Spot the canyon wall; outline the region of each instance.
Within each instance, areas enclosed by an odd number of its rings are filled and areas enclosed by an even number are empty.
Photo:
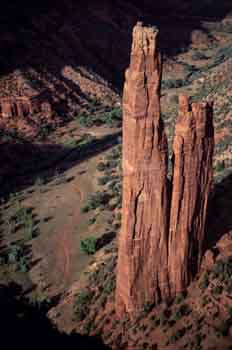
[[[116,309],[119,316],[126,312],[132,316],[143,309],[146,304],[154,304],[162,300],[166,300],[187,288],[199,269],[202,255],[202,248],[204,237],[207,205],[212,177],[212,160],[214,144],[213,117],[213,107],[211,103],[194,103],[190,105],[188,97],[180,96],[180,110],[176,125],[173,147],[173,165],[172,194],[168,189],[167,175],[168,161],[168,152],[167,143],[160,111],[160,90],[162,71],[162,65],[158,42],[159,33],[155,27],[144,27],[140,22],[134,27],[130,66],[126,73],[123,97],[123,191],[122,224],[119,240],[119,245],[116,296]]]
[[[126,73],[126,78],[123,97],[123,205],[122,227],[119,242],[118,275],[117,280],[116,301],[118,313],[127,312],[131,313],[142,309],[146,303],[153,303],[169,296],[167,265],[168,204],[167,193],[167,163],[168,155],[167,142],[162,121],[160,115],[160,91],[162,67],[160,54],[158,48],[158,31],[151,27],[143,27],[140,23],[134,28],[130,67]]]
[[[26,117],[35,113],[41,112],[46,113],[50,115],[52,112],[51,106],[49,102],[42,102],[36,99],[37,98],[21,97],[1,97],[0,100],[0,117],[4,118],[9,119],[16,117]]]

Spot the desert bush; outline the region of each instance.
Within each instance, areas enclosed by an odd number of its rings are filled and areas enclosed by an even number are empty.
[[[78,294],[75,301],[74,310],[77,320],[78,321],[83,321],[89,313],[89,306],[91,302],[94,295],[94,294],[91,290],[87,289],[85,290],[83,290],[80,292]]]
[[[227,284],[225,288],[225,289],[228,294],[232,294],[232,280],[230,279]]]
[[[178,80],[172,79],[167,79],[162,82],[162,88],[164,89],[168,89],[177,88],[181,87],[185,85],[185,80],[181,79],[176,79]]]
[[[170,336],[169,341],[172,344],[176,342],[183,337],[186,332],[186,328],[184,327],[180,329],[175,332],[175,333]]]
[[[17,245],[11,245],[7,257],[7,261],[9,264],[13,264],[18,262],[23,253],[23,250],[21,246]]]
[[[76,117],[76,121],[83,127],[92,127],[94,124],[94,120],[92,116],[88,116],[87,114],[81,114]]]
[[[207,305],[210,301],[209,297],[206,295],[204,295],[202,299],[202,305],[203,307]]]
[[[204,290],[208,287],[209,283],[209,273],[207,272],[205,272],[202,279],[199,284],[200,289]]]
[[[104,285],[102,294],[106,296],[110,295],[115,288],[115,281],[114,279],[109,279]]]
[[[28,271],[29,270],[29,266],[28,262],[27,257],[23,255],[23,247],[19,245],[12,245],[10,248],[10,249],[7,256],[7,263],[10,264],[15,264],[17,270],[24,273]]]
[[[221,286],[218,286],[214,287],[211,291],[212,295],[217,296],[221,294],[223,290],[223,287]]]
[[[199,51],[197,51],[193,53],[192,58],[194,60],[199,60],[208,59],[208,56],[206,54]]]
[[[223,336],[224,337],[228,336],[230,327],[231,327],[232,323],[231,319],[227,319],[229,320],[223,320],[219,326],[217,327],[216,328],[216,332],[219,336]]]
[[[101,162],[97,164],[97,170],[102,172],[103,171],[107,168],[107,164],[103,162]]]
[[[218,172],[220,172],[224,170],[225,168],[225,164],[224,159],[223,161],[219,161],[216,163],[215,170]]]
[[[103,192],[98,191],[98,192],[89,195],[87,199],[87,203],[81,208],[81,212],[84,213],[86,213],[90,211],[90,210],[94,210],[98,208],[99,207],[104,206],[108,203],[110,199],[110,195],[106,192],[105,191]]]
[[[90,218],[88,222],[89,225],[93,225],[96,221],[96,217],[92,217],[94,218]]]
[[[82,213],[86,213],[90,211],[90,208],[87,203],[86,206],[85,204],[82,208],[81,206],[81,211]]]
[[[85,253],[89,255],[91,255],[95,253],[97,249],[97,238],[95,237],[87,237],[89,238],[82,239],[80,245],[80,250]]]
[[[122,122],[122,111],[120,107],[115,107],[110,111],[99,117],[101,121],[110,127],[120,127]]]
[[[232,306],[228,306],[228,308],[227,308],[229,316],[232,318]]]
[[[104,205],[108,203],[109,199],[109,194],[108,196],[107,192],[99,192],[99,191],[95,193],[90,195],[87,202],[90,209],[95,209],[102,205]]]
[[[186,304],[182,304],[178,309],[177,308],[171,318],[171,321],[175,321],[175,322],[179,320],[184,316],[188,315],[191,311],[188,305]]]
[[[179,293],[176,297],[174,302],[178,304],[180,304],[185,298],[185,297],[184,293]]]
[[[98,178],[98,184],[101,185],[105,185],[111,181],[112,177],[113,176],[109,176],[108,175]]]
[[[29,269],[29,265],[26,257],[25,256],[21,256],[23,257],[20,257],[18,262],[17,265],[17,269],[21,272],[26,273]]]
[[[145,314],[149,313],[152,309],[154,305],[152,304],[154,303],[149,302],[145,302],[147,303],[144,303],[143,307],[143,311]]]
[[[231,46],[228,47],[220,48],[217,52],[215,56],[214,62],[215,64],[219,64],[226,60],[227,58],[232,57],[232,50]]]

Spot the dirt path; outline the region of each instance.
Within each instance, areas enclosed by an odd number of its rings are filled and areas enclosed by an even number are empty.
[[[42,291],[49,296],[53,296],[62,293],[69,287],[71,283],[77,279],[83,268],[89,263],[90,258],[81,253],[79,248],[80,244],[81,236],[87,233],[86,226],[87,218],[82,216],[80,209],[88,193],[92,191],[92,182],[93,172],[96,167],[96,159],[92,158],[87,162],[72,168],[65,173],[66,178],[72,178],[72,181],[59,184],[48,184],[46,190],[35,193],[27,200],[25,201],[24,205],[34,207],[40,219],[40,235],[32,241],[32,249],[34,265],[30,273],[32,279],[35,284],[40,286]]]

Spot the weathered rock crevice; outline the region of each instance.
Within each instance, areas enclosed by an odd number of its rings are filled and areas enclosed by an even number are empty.
[[[145,304],[153,304],[170,298],[186,288],[193,279],[200,266],[204,236],[207,205],[212,176],[212,161],[214,142],[213,119],[213,107],[211,103],[196,103],[190,104],[187,97],[181,95],[179,115],[176,124],[173,146],[173,175],[171,187],[167,178],[168,160],[168,146],[160,110],[160,93],[162,70],[162,63],[158,43],[158,30],[153,27],[145,27],[139,22],[133,32],[133,39],[130,65],[126,73],[123,97],[123,187],[122,226],[119,241],[119,250],[116,295],[116,310],[119,315],[125,312],[132,314],[142,310]]]

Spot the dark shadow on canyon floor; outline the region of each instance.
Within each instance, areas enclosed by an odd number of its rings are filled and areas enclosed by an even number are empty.
[[[121,131],[104,136],[98,139],[91,139],[72,147],[63,145],[45,144],[35,144],[28,142],[15,144],[11,143],[1,144],[0,161],[3,165],[0,170],[0,196],[7,197],[11,194],[35,184],[39,177],[42,177],[43,183],[47,183],[56,177],[62,175],[65,171],[98,154],[108,149],[121,142]],[[65,181],[72,181],[68,177]]]
[[[59,332],[47,317],[46,315],[49,308],[48,304],[44,303],[32,304],[23,294],[21,287],[16,284],[12,283],[7,286],[0,285],[0,316],[1,338],[1,344],[4,344],[10,349],[16,348],[21,349],[43,349],[51,347],[53,349],[79,349],[83,350],[94,349],[108,349],[99,338],[85,336],[75,333],[69,335]]]
[[[232,230],[232,217],[231,213],[232,203],[232,174],[229,174],[219,183],[215,185],[212,192],[210,196],[208,211],[207,221],[206,226],[206,233],[205,246],[203,250],[212,249],[215,245],[222,237],[225,234]]]

